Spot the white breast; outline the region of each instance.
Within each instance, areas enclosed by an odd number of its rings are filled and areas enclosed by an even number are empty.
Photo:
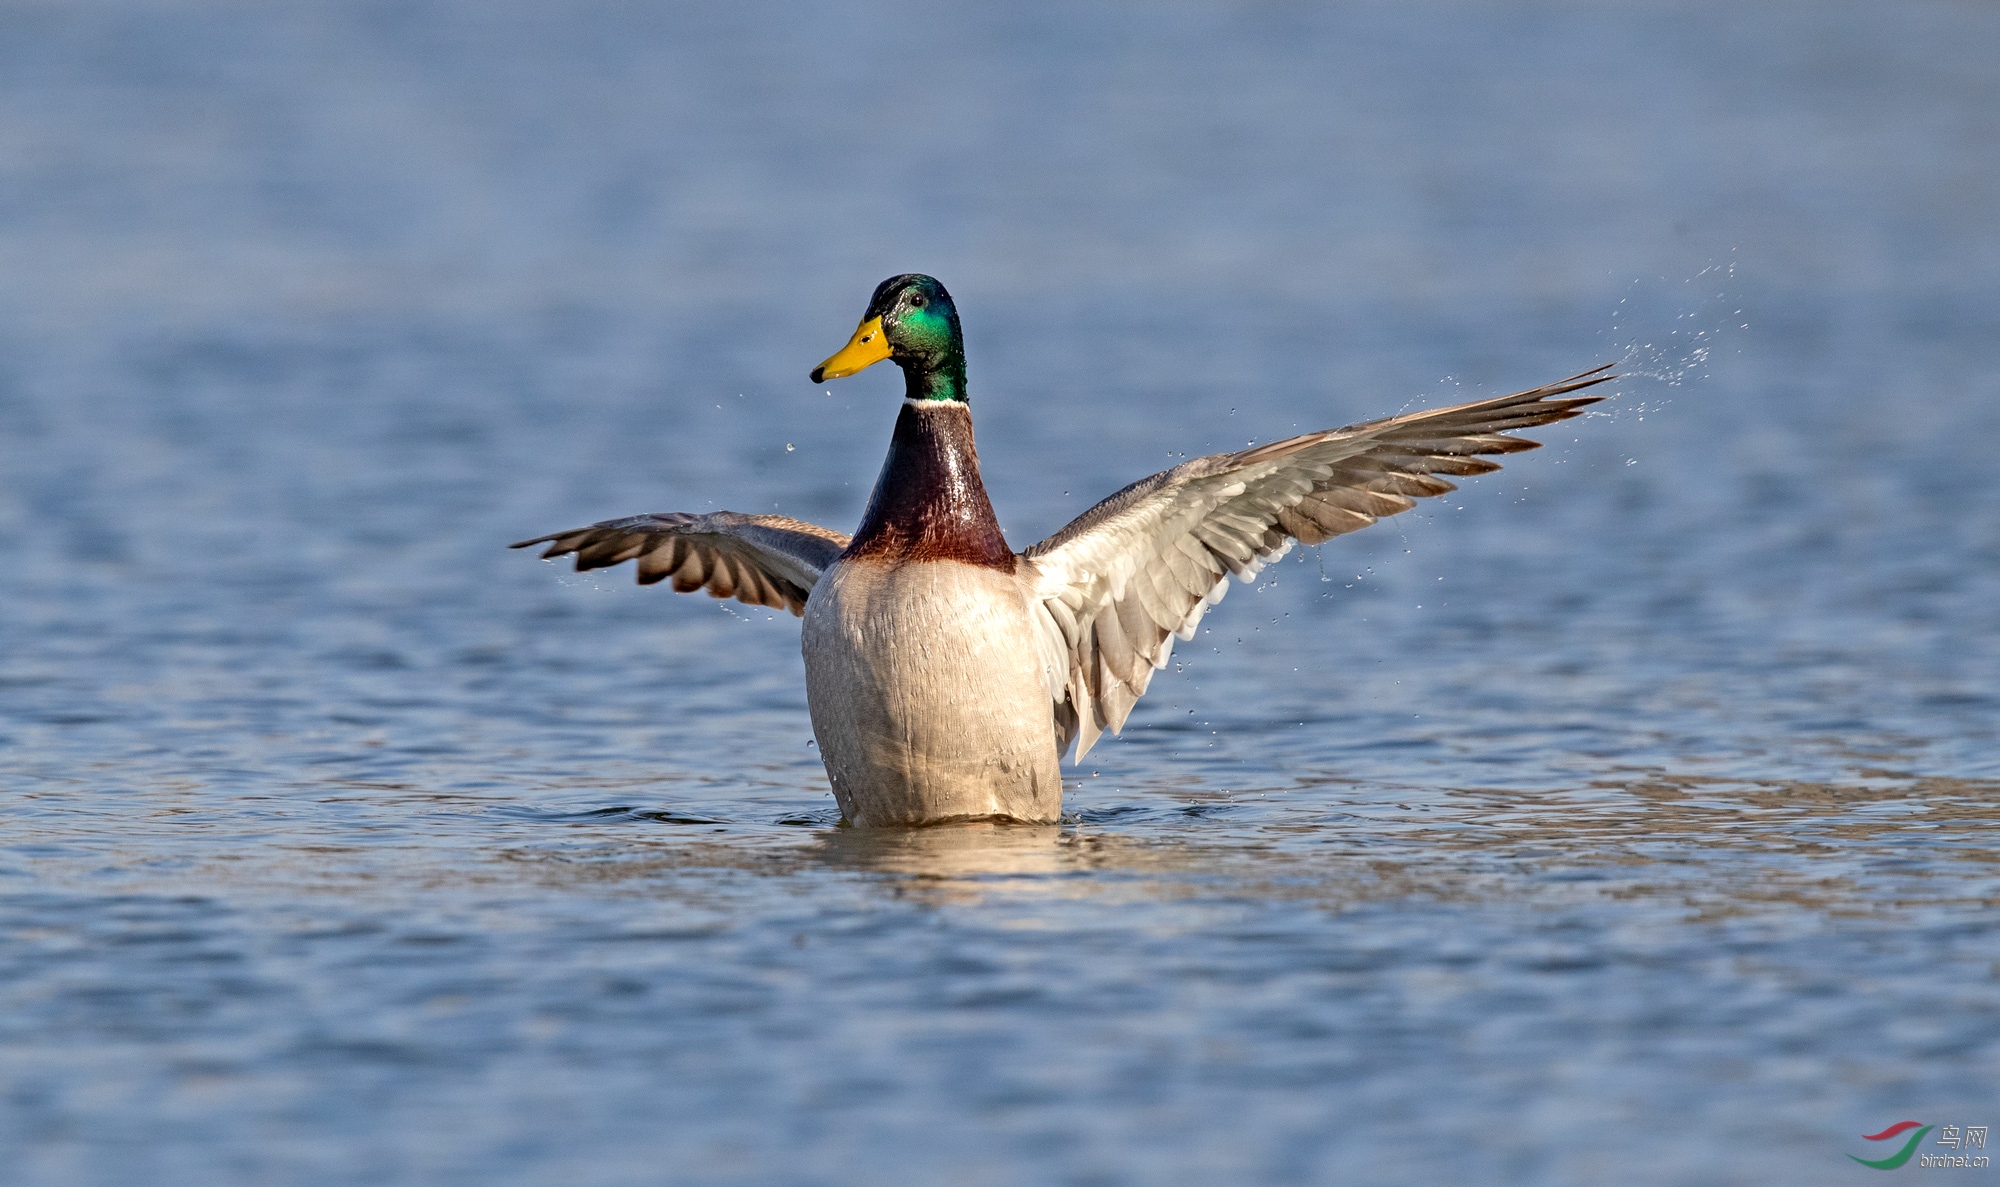
[[[802,641],[813,727],[836,797],[847,819],[856,825],[917,824],[1001,815],[1024,821],[1053,822],[1059,815],[1061,790],[1052,706],[1020,586],[1014,575],[956,562],[883,563],[842,559],[821,576],[806,607]]]

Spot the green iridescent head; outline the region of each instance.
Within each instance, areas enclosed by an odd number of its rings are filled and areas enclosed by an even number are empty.
[[[894,361],[906,374],[906,399],[965,401],[965,364],[959,319],[950,295],[936,279],[922,274],[903,274],[884,281],[876,289],[859,327],[847,346],[812,371],[813,382],[850,375],[886,358]]]

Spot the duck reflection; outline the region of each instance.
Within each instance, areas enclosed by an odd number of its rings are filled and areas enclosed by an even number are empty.
[[[1077,860],[1077,838],[1062,826],[992,821],[967,821],[910,829],[830,829],[820,835],[809,857],[830,866],[900,876],[898,890],[941,902],[963,902],[1002,892],[1011,895],[1060,893],[1061,875],[1076,872],[1088,864]]]

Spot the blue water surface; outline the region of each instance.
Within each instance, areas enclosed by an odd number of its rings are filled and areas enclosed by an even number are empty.
[[[0,26],[0,1177],[21,1184],[1820,1184],[1872,1181],[1882,1127],[2000,1121],[2000,506],[1990,457],[2000,436],[2000,8],[1961,3],[823,5],[108,1],[8,5]],[[508,541],[641,510],[778,511],[850,529],[899,409],[893,371],[814,387],[805,372],[845,340],[877,280],[910,269],[942,277],[964,315],[985,476],[1013,544],[1025,548],[1124,483],[1198,453],[1537,384],[1616,359],[1616,397],[1452,497],[1278,564],[1216,608],[1130,721],[1074,770],[1062,826],[873,833],[840,828],[806,719],[795,619],[508,553]]]

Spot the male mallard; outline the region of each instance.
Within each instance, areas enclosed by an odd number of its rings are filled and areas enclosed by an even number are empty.
[[[1502,434],[1575,416],[1600,396],[1557,398],[1611,378],[1604,367],[1516,394],[1298,436],[1238,452],[1197,458],[1128,486],[1021,554],[1006,544],[981,480],[968,405],[960,323],[947,290],[930,276],[906,273],[880,284],[849,344],[811,372],[813,382],[850,375],[887,358],[903,368],[907,389],[888,455],[854,537],[779,515],[664,513],[607,521],[514,544],[549,544],[545,558],[575,552],[578,571],[638,560],[638,579],[800,614],[811,720],[838,805],[852,825],[919,825],[976,817],[1053,823],[1061,812],[1060,755],[1075,739],[1079,761],[1105,729],[1117,732],[1172,648],[1224,594],[1231,574],[1246,582],[1298,540],[1314,545],[1457,488],[1439,475],[1474,475],[1500,468],[1474,456],[1534,449],[1539,443]]]

